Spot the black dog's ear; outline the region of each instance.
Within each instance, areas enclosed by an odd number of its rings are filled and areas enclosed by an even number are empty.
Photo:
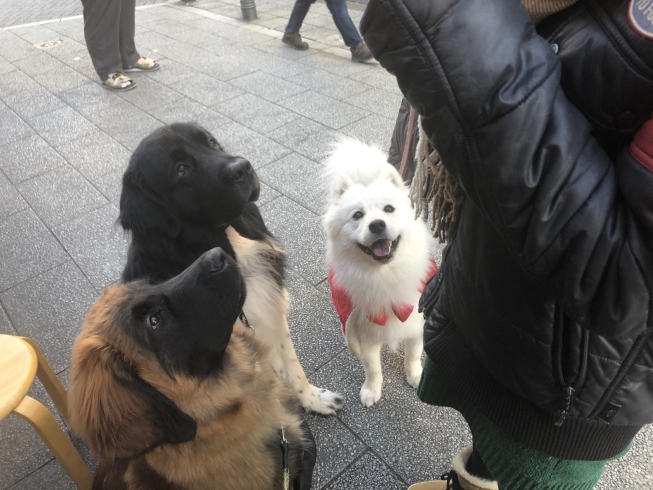
[[[123,182],[120,201],[120,208],[119,221],[123,229],[143,233],[155,231],[166,233],[169,237],[175,237],[181,232],[181,226],[178,220],[168,212],[164,206],[157,202],[140,175],[137,170],[128,169],[123,176]]]

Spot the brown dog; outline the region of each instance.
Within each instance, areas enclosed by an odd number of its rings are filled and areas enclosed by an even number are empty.
[[[220,249],[213,249],[203,255],[179,276],[158,285],[136,282],[109,287],[90,310],[73,349],[69,401],[71,426],[101,459],[94,481],[94,489],[181,489],[268,490],[284,488],[284,466],[289,469],[290,489],[310,489],[315,450],[310,432],[298,415],[301,408],[290,389],[279,379],[270,362],[265,348],[239,319],[245,299],[244,281],[236,263]],[[282,446],[282,432],[288,444]]]

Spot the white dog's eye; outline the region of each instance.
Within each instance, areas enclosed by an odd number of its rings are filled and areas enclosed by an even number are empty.
[[[391,213],[395,211],[395,209],[394,207],[390,205],[386,205],[384,208],[384,212],[389,213]]]
[[[360,220],[364,215],[364,213],[360,211],[358,211],[351,217],[355,220]]]

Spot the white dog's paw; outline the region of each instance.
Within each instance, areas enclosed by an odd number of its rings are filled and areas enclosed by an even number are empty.
[[[422,373],[422,367],[421,363],[417,363],[416,365],[412,366],[406,370],[406,379],[409,385],[414,388],[417,388],[421,379]]]
[[[314,412],[323,415],[335,415],[336,411],[340,410],[343,405],[343,397],[339,394],[325,389],[321,389],[309,384],[309,388],[302,393],[299,393],[300,402],[305,410],[309,412]]]
[[[368,386],[367,383],[362,386],[360,393],[361,402],[364,407],[368,408],[375,404],[380,399],[382,390],[380,384],[377,386]]]

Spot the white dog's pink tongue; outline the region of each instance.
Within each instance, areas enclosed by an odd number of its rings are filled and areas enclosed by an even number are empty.
[[[384,257],[389,255],[391,251],[392,242],[389,240],[380,240],[372,244],[371,249],[375,256],[380,257]]]

